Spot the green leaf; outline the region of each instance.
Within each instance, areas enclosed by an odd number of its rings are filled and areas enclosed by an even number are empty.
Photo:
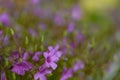
[[[27,45],[29,42],[29,40],[27,36],[25,38],[25,44]]]
[[[14,31],[11,27],[10,30],[10,31],[12,35],[14,35]]]

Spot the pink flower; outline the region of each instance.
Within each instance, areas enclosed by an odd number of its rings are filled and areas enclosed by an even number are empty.
[[[31,0],[31,3],[33,4],[37,4],[41,1],[39,0]]]
[[[34,76],[34,80],[39,80],[37,79],[42,80],[46,80],[46,74],[51,74],[52,71],[48,69],[43,65],[44,66],[40,66],[39,69],[39,70]]]
[[[43,23],[41,23],[40,22],[39,27],[41,30],[45,30],[47,26]]]
[[[75,34],[74,41],[75,46],[77,46],[83,42],[84,40],[85,39],[83,34],[79,32],[78,32]]]
[[[17,51],[16,51],[12,52],[12,53],[8,58],[8,60],[12,62],[18,60],[20,56],[19,55]]]
[[[29,55],[29,53],[27,52],[25,52],[22,58],[23,61],[26,61]]]
[[[39,61],[39,56],[43,53],[39,52],[36,52],[34,56],[33,55],[32,60],[37,61]]]
[[[75,5],[72,10],[71,15],[74,20],[79,20],[81,17],[81,11],[79,7],[80,6],[77,6]]]
[[[28,52],[24,53],[24,55],[22,57],[22,61],[19,61],[20,57],[18,52],[14,52],[9,58],[9,60],[14,62],[12,66],[11,69],[11,71],[19,75],[24,75],[26,71],[28,71],[32,68],[32,64],[26,61],[29,55],[29,53]],[[12,58],[13,58],[13,59],[12,60]],[[14,60],[15,60],[16,61],[14,61]]]
[[[73,70],[74,72],[80,69],[83,69],[85,65],[84,66],[84,62],[81,61],[77,61],[74,65]]]
[[[1,14],[0,15],[0,23],[2,23],[2,25],[7,26],[11,25],[10,24],[10,18],[8,14],[7,13],[3,13]]]
[[[29,27],[28,32],[32,37],[37,38],[38,34],[37,33],[34,29],[30,28]]]
[[[72,21],[71,23],[69,23],[67,31],[69,32],[73,32],[75,27],[75,25]]]
[[[54,48],[50,46],[48,47],[49,51],[50,52],[44,52],[44,55],[43,53],[45,60],[45,64],[48,68],[51,67],[54,71],[57,67],[57,64],[56,63],[59,59],[61,57],[62,53],[61,51],[58,51],[59,47],[59,45],[56,45],[55,48]]]
[[[72,77],[73,76],[73,72],[71,68],[69,69],[68,70],[65,66],[63,69],[62,76],[60,79],[61,80],[67,80],[67,79]]]
[[[55,24],[58,26],[61,26],[65,24],[65,20],[64,20],[63,16],[59,15],[54,16],[54,20],[53,18]]]
[[[32,64],[24,61],[22,62],[14,63],[11,70],[13,70],[11,71],[20,75],[24,75],[26,71],[28,71],[32,68]]]

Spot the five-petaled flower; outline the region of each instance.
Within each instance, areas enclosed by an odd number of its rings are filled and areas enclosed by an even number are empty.
[[[34,80],[39,80],[37,79],[42,80],[46,80],[46,74],[51,74],[52,72],[52,71],[48,69],[48,68],[43,65],[39,67],[39,71],[34,75]]]
[[[67,80],[67,79],[72,77],[73,76],[73,72],[72,68],[68,69],[65,67],[63,68],[62,77],[59,79],[62,80]]]
[[[24,75],[26,71],[28,71],[32,68],[32,64],[28,62],[24,61],[22,62],[14,63],[11,70],[13,71],[11,72],[17,73],[19,75]]]
[[[49,51],[48,52],[44,52],[44,55],[43,53],[45,60],[45,64],[48,68],[51,67],[54,71],[57,67],[57,64],[56,63],[59,59],[62,54],[62,52],[57,50],[59,49],[59,45],[56,45],[54,49],[52,46],[50,46],[48,47]]]
[[[0,23],[5,26],[9,26],[10,24],[10,18],[8,14],[7,13],[3,13],[1,14],[0,15]]]
[[[26,71],[28,71],[32,68],[32,64],[28,62],[27,63],[27,58],[29,55],[30,54],[26,52],[26,54],[25,52],[22,58],[22,61],[19,61],[20,57],[19,58],[19,53],[18,52],[14,52],[9,59],[10,59],[11,61],[15,59],[11,59],[12,55],[13,57],[14,58],[18,61],[14,61],[14,62],[11,68],[11,71],[19,75],[24,75]]]
[[[74,64],[73,69],[74,73],[75,72],[79,70],[84,68],[85,65],[83,61],[78,61]]]

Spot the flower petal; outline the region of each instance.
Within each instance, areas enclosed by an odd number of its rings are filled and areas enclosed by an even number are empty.
[[[23,58],[22,58],[24,61],[27,60],[27,59],[29,55],[29,53],[27,52],[25,52]]]
[[[58,57],[55,55],[51,57],[51,61],[56,62],[59,60],[59,57]]]
[[[46,79],[45,75],[44,75],[39,72],[37,72],[34,76],[34,80],[46,80]]]
[[[47,58],[49,54],[47,53],[49,52],[44,52],[43,54],[45,58]]]
[[[56,54],[57,57],[61,57],[62,53],[61,51],[57,51]]]
[[[40,80],[46,80],[45,74],[44,76],[43,74],[40,78]]]
[[[37,61],[39,61],[39,57],[41,54],[41,52],[36,52],[34,56],[33,55],[32,60]]]
[[[58,50],[59,48],[59,44],[56,44],[55,48],[53,49]]]
[[[34,76],[34,80],[38,80],[40,77],[40,73],[38,71]]]
[[[53,48],[54,47],[50,46],[48,48],[49,51],[53,50]]]
[[[51,66],[54,71],[57,67],[57,64],[53,62],[51,62],[50,66]]]

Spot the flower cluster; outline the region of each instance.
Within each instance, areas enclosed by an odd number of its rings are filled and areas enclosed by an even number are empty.
[[[9,58],[9,61],[10,59],[13,63],[12,68],[11,66],[11,71],[20,75],[24,75],[26,71],[28,71],[32,68],[32,64],[28,62],[27,62],[26,58],[27,60],[28,55],[27,51],[26,54],[25,52],[22,58],[21,57],[18,52],[15,52],[11,54]],[[21,58],[21,62],[20,60]]]
[[[99,7],[102,11],[98,11],[90,12],[89,5],[89,1],[91,5],[93,0],[63,0],[65,1],[57,0],[23,0],[25,1],[19,0],[0,0],[0,79],[3,80],[42,80],[97,80],[102,80],[103,77],[105,77],[105,80],[116,79],[120,80],[118,74],[119,68],[118,59],[119,61],[119,56],[114,60],[112,56],[119,54],[120,40],[120,32],[119,27],[120,20],[118,16],[120,10],[111,10],[116,9],[117,5],[114,9],[113,6],[110,10],[103,10]],[[113,62],[111,61],[115,61],[115,66],[110,65],[110,72],[105,73],[109,65]],[[112,73],[117,74],[112,76],[111,75]],[[113,12],[112,16],[110,17],[111,12]],[[112,18],[111,17],[115,18],[112,20],[108,20]],[[106,0],[99,0],[103,2]],[[109,1],[118,1],[116,0],[111,0]],[[106,4],[109,0],[107,0],[105,3]],[[103,11],[108,11],[104,13]],[[55,45],[54,47],[51,45]],[[117,51],[118,49],[118,53],[116,53]],[[97,2],[98,0],[94,1]],[[115,77],[118,76],[118,78]]]
[[[43,64],[38,66],[38,70],[37,73],[34,74],[34,80],[38,80],[38,79],[42,80],[46,80],[46,76],[47,74],[51,74],[53,69],[54,71],[57,67],[57,61],[58,63],[60,56],[61,58],[62,52],[62,51],[57,50],[59,49],[59,45],[58,44],[54,47],[56,48],[54,48],[51,46],[48,47],[48,51],[44,52],[35,52],[32,58],[32,60],[36,62],[37,60],[37,62],[40,61],[40,55],[43,55],[44,57],[44,62]],[[21,54],[23,53],[14,52],[10,55],[9,60],[10,61],[13,63],[11,69],[11,71],[19,75],[23,75],[22,76],[26,74],[24,73],[30,71],[35,70],[36,65],[31,65],[33,64],[27,61],[28,57],[32,56],[31,55],[29,52],[25,52],[22,57]]]
[[[61,51],[58,51],[59,47],[59,45],[56,45],[54,49],[52,46],[50,46],[48,47],[49,51],[43,53],[44,57],[45,61],[44,59],[44,63],[41,67],[40,65],[38,72],[34,75],[34,79],[36,80],[40,79],[41,80],[46,80],[45,74],[46,75],[47,74],[51,74],[53,69],[54,70],[58,67],[57,66],[56,61],[57,63],[60,57],[61,57],[62,53]],[[51,67],[52,69],[50,69]]]
[[[76,63],[72,66],[74,67],[67,69],[64,65],[62,75],[60,79],[61,80],[67,80],[72,77],[73,77],[73,74],[78,71],[84,69],[85,65],[83,61],[76,61]]]

